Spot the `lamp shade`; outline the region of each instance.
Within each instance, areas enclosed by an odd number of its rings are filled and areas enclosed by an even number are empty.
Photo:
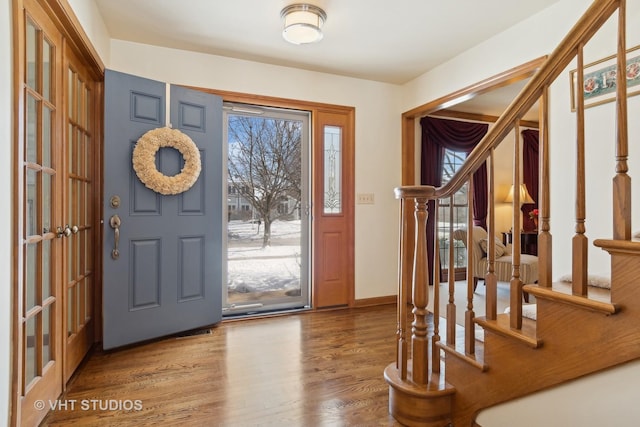
[[[281,16],[284,20],[283,38],[287,41],[294,44],[305,44],[317,42],[323,38],[322,27],[326,19],[326,13],[320,8],[316,6],[308,4],[293,4],[282,9]]]
[[[520,189],[519,198],[520,204],[534,204],[535,202],[530,195],[527,189],[525,184],[520,184]],[[514,199],[514,185],[511,185],[509,192],[507,196],[504,201],[510,203],[512,203]]]

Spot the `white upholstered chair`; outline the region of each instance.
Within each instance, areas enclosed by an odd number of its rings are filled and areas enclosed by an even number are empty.
[[[473,265],[474,290],[476,289],[478,280],[483,280],[487,272],[487,268],[488,262],[486,250],[488,246],[487,233],[483,228],[474,226],[473,231],[473,247],[471,251],[467,247],[467,252],[469,259],[469,263]],[[494,261],[494,269],[498,281],[506,282],[510,282],[512,277],[512,257],[511,253],[505,253],[506,247],[496,237],[496,257]],[[520,259],[520,278],[523,284],[532,284],[537,282],[538,278],[538,260],[537,256],[525,254],[521,254]],[[454,230],[453,239],[462,241],[466,248],[467,242],[467,229]],[[525,301],[528,301],[528,295],[524,294]]]

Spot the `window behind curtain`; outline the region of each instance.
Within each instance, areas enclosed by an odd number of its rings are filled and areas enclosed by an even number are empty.
[[[456,270],[456,280],[464,279],[466,271],[466,262],[467,256],[465,247],[463,242],[452,239],[449,233],[450,210],[453,210],[453,229],[466,228],[468,221],[468,185],[465,184],[459,191],[455,193],[452,207],[450,198],[440,200],[438,215],[438,226],[437,233],[440,251],[440,262],[443,280],[446,280],[449,266],[449,246],[452,241],[454,245],[454,266]],[[442,178],[442,186],[446,185],[461,166],[467,157],[467,153],[453,151],[445,148],[444,152]]]

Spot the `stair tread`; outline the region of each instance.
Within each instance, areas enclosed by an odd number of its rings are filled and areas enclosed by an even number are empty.
[[[465,329],[463,326],[456,324],[455,341],[453,344],[449,343],[446,338],[447,332],[446,326],[447,322],[446,318],[440,317],[440,339],[438,342],[438,346],[446,352],[454,355],[459,358],[463,359],[482,370],[486,369],[484,362],[484,337],[482,334],[482,329],[478,327],[474,327],[474,352],[471,354],[466,352],[465,335]]]
[[[486,330],[494,332],[501,335],[513,338],[525,344],[534,348],[539,348],[542,344],[542,342],[536,338],[536,321],[522,317],[522,325],[521,329],[515,329],[511,327],[510,320],[510,314],[498,314],[496,320],[489,320],[484,317],[478,317],[475,321]]]
[[[571,283],[567,282],[554,282],[551,288],[538,285],[524,285],[523,290],[539,299],[544,299],[572,305],[586,309],[596,311],[608,315],[617,313],[620,309],[619,304],[611,303],[611,291],[607,289],[590,286],[587,287],[587,296],[573,295],[572,292]]]
[[[640,253],[640,238],[635,236],[630,240],[599,239],[594,240],[594,245],[610,252],[624,252],[637,254]]]
[[[587,292],[588,298],[598,301],[607,302],[611,302],[611,293],[610,289],[592,286],[587,286]],[[564,293],[570,295],[572,294],[572,282],[561,281],[563,282],[552,282],[552,290],[558,292]]]

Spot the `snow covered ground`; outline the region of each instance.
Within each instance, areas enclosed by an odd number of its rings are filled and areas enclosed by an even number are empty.
[[[259,226],[251,221],[230,221],[228,225],[228,291],[242,293],[300,289],[300,230],[301,222],[297,221],[276,221],[272,224],[271,239],[271,246],[262,248],[263,234],[263,224]]]

